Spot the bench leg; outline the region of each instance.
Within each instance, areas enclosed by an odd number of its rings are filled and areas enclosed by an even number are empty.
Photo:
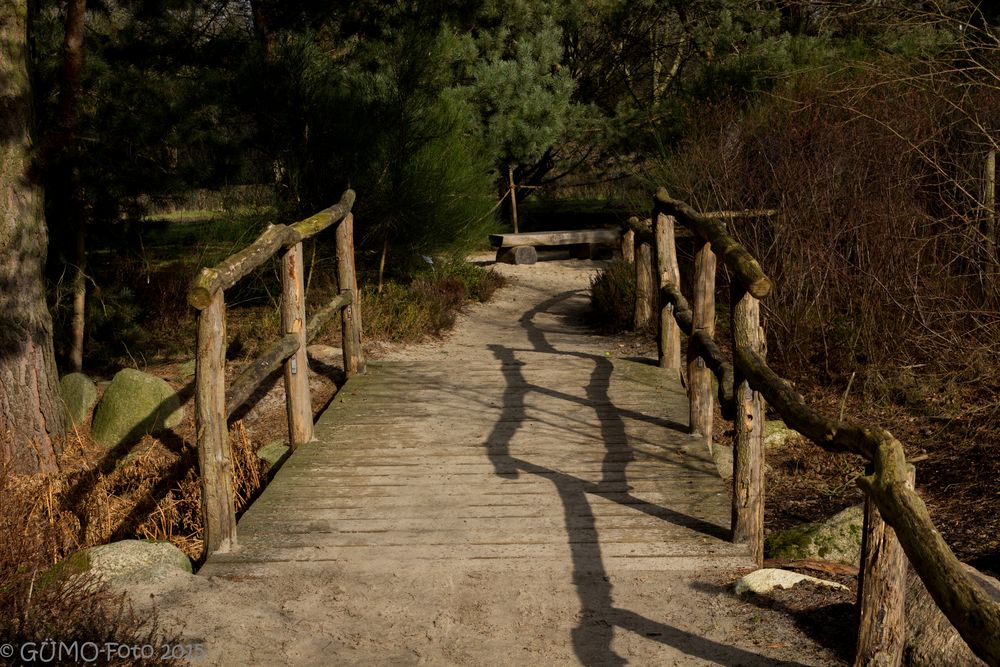
[[[525,264],[533,264],[537,262],[537,252],[534,246],[516,246],[509,248],[500,248],[497,252],[496,261],[506,263],[518,265]]]

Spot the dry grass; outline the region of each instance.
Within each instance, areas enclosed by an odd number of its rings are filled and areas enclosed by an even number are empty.
[[[30,478],[14,476],[6,469],[0,469],[0,580],[0,638],[16,647],[32,642],[92,642],[102,647],[106,642],[158,646],[168,641],[158,629],[155,617],[137,617],[123,594],[113,592],[103,581],[87,574],[76,574],[69,568],[53,569],[54,563],[79,546],[78,534],[79,522],[74,515],[61,507],[59,500],[59,475]],[[140,658],[112,661],[116,664],[153,665],[157,662]],[[0,664],[23,664],[15,657]],[[111,664],[103,659],[96,664]]]

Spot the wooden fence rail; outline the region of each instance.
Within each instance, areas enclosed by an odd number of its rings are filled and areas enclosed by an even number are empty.
[[[314,438],[306,346],[337,313],[341,315],[344,367],[348,377],[364,372],[365,362],[361,346],[361,324],[354,259],[352,209],[356,194],[347,189],[337,204],[293,225],[271,225],[251,245],[211,268],[203,268],[193,281],[188,293],[189,303],[199,310],[196,361],[196,426],[203,499],[204,555],[230,551],[236,546],[236,526],[231,457],[228,436],[228,422],[269,376],[283,366],[290,448],[294,449]],[[281,259],[281,338],[242,371],[226,391],[225,376],[226,317],[224,292],[279,252]],[[336,225],[337,276],[340,294],[315,314],[307,326],[302,242],[332,225]]]
[[[765,334],[760,324],[760,300],[769,295],[773,285],[755,258],[728,233],[724,221],[736,217],[770,215],[773,211],[699,213],[661,188],[655,193],[651,221],[630,220],[628,226],[637,244],[653,244],[660,284],[658,303],[661,367],[679,368],[670,346],[663,343],[675,334],[663,330],[675,326],[688,335],[687,369],[692,431],[711,443],[713,405],[709,372],[717,376],[722,413],[733,415],[735,429],[732,540],[747,543],[758,564],[763,559],[763,400],[782,417],[786,424],[830,452],[854,452],[869,462],[868,472],[857,481],[866,494],[864,552],[859,584],[860,623],[856,665],[899,665],[902,655],[902,578],[907,557],[934,600],[976,655],[991,665],[1000,665],[1000,606],[968,575],[934,526],[923,502],[913,489],[913,466],[907,463],[901,444],[887,431],[829,419],[806,405],[802,397],[766,364]],[[730,310],[733,364],[724,361],[714,338],[715,257],[728,268],[731,285]],[[681,293],[679,278],[675,278],[676,250],[672,235],[656,231],[671,228],[675,219],[694,233],[694,303],[690,305]],[[648,309],[648,296],[637,292],[636,311]],[[637,265],[644,260],[638,251],[635,255],[637,275],[649,269]],[[669,247],[655,247],[658,240]]]

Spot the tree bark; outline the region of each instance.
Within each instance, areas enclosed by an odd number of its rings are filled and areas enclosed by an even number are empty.
[[[760,393],[753,388],[742,367],[737,366],[734,380],[735,430],[732,517],[732,539],[734,543],[745,543],[749,545],[751,555],[758,564],[763,562],[764,479],[763,474],[763,401]],[[731,326],[734,349],[747,349],[760,354],[764,345],[759,322],[759,301],[741,286],[733,284],[731,288]]]
[[[31,138],[31,89],[28,52],[28,0],[15,0],[0,4],[0,116],[0,455],[19,473],[54,469],[59,437],[65,433],[65,409],[60,396],[52,339],[52,322],[46,305],[43,274],[48,238],[45,224],[41,189],[29,177]]]
[[[84,61],[84,50],[86,0],[69,0],[64,34],[62,67],[60,81],[57,127],[63,149],[74,144],[80,96],[82,88],[82,72]],[[69,217],[75,229],[76,242],[74,259],[72,337],[70,353],[70,361],[73,371],[82,371],[85,330],[86,288],[86,246],[85,221],[81,211],[82,201],[78,179],[68,166],[63,166],[63,172],[67,177],[65,183],[69,205],[64,211]]]
[[[712,452],[713,419],[712,377],[704,354],[693,337],[688,340],[687,357],[690,405],[689,421],[692,434],[699,434],[705,440],[708,450]],[[703,332],[710,339],[714,338],[715,330],[715,303],[716,259],[709,243],[697,238],[695,244],[694,298],[692,326],[693,332]]]
[[[676,251],[675,226],[673,218],[663,215],[653,215],[656,266],[655,275],[659,277],[658,287],[662,290],[667,281],[675,285],[680,285],[680,273]],[[681,342],[680,331],[674,317],[673,301],[657,298],[658,322],[658,362],[660,367],[681,371]]]
[[[858,592],[859,625],[854,664],[858,667],[896,667],[901,666],[906,637],[904,605],[906,590],[906,557],[892,529],[882,519],[874,502],[866,497],[865,504]],[[915,483],[915,470],[909,465],[907,475],[907,486],[912,489]],[[867,474],[871,474],[875,471],[870,466]]]
[[[655,279],[653,263],[653,250],[650,243],[642,243],[637,247],[635,260],[636,280],[636,297],[634,315],[634,327],[638,332],[651,326],[656,309],[657,295],[654,287]]]

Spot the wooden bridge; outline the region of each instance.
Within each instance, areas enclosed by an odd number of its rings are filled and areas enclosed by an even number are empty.
[[[902,576],[907,558],[943,611],[978,655],[1000,665],[1000,607],[966,574],[930,521],[899,443],[887,431],[830,420],[811,409],[766,363],[758,303],[773,287],[758,263],[717,220],[657,192],[651,224],[632,223],[638,291],[636,318],[657,318],[659,353],[657,360],[616,358],[585,325],[586,281],[554,292],[532,289],[474,323],[469,340],[451,341],[440,358],[368,364],[361,353],[350,212],[354,196],[349,190],[339,204],[298,224],[269,228],[254,245],[197,278],[188,297],[199,310],[197,401],[207,560],[201,572],[234,581],[278,578],[288,590],[272,593],[284,610],[295,593],[313,595],[309,581],[323,582],[320,630],[346,625],[369,642],[388,616],[401,619],[409,634],[394,645],[406,655],[378,653],[376,661],[410,663],[447,627],[456,652],[438,652],[431,661],[470,664],[623,664],[629,659],[645,664],[774,664],[775,658],[804,657],[805,638],[760,649],[720,621],[736,603],[703,578],[706,572],[754,567],[763,560],[762,398],[794,428],[828,450],[856,452],[870,462],[869,474],[858,481],[867,494],[857,664],[897,664],[902,650]],[[225,421],[265,375],[284,365],[292,457],[236,527]],[[225,290],[280,249],[283,259],[282,339],[224,390]],[[340,312],[348,381],[314,428],[310,414],[304,345],[317,327]],[[301,241],[336,222],[340,294],[306,326]],[[731,503],[710,457],[714,374],[718,381],[720,407],[734,425],[734,491]],[[723,358],[714,337],[716,252],[731,273],[732,364]],[[696,235],[692,306],[682,294],[673,238],[674,215]],[[681,332],[687,333],[687,390],[680,383]],[[310,654],[319,665],[331,643]]]
[[[432,361],[369,363],[366,375],[351,377],[316,425],[316,441],[298,449],[239,523],[239,549],[210,558],[207,568],[239,562],[322,560],[384,564],[388,573],[424,561],[519,561],[535,566],[545,562],[581,573],[634,569],[652,570],[752,566],[747,548],[728,543],[729,500],[710,455],[700,441],[687,435],[687,399],[676,372],[659,369],[648,360],[610,359],[584,328],[559,322],[552,310],[580,308],[581,294],[572,291],[542,303],[522,318],[520,336],[496,335],[475,353]]]
[[[214,664],[230,662],[324,664],[712,664],[773,665],[826,664],[827,654],[804,638],[767,647],[740,625],[745,607],[717,584],[755,566],[746,547],[729,541],[730,499],[702,440],[687,434],[688,399],[676,371],[656,367],[656,359],[610,357],[609,340],[587,327],[589,262],[568,262],[552,269],[563,276],[550,288],[532,282],[531,267],[506,267],[516,284],[473,313],[432,359],[368,362],[366,373],[350,378],[315,425],[315,441],[300,446],[238,523],[238,548],[212,554],[199,572],[228,597],[247,655],[215,655],[213,639],[234,632],[230,623],[194,615]],[[314,600],[282,642],[261,643],[256,637],[282,633],[273,621],[304,600]],[[325,626],[324,654],[309,642]],[[261,593],[263,580],[269,581],[281,593]]]

